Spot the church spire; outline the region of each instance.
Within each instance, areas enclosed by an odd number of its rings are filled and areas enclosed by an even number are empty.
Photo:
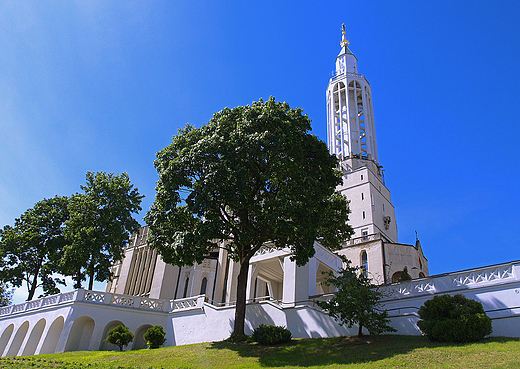
[[[342,25],[342,41],[340,43],[341,46],[344,47],[348,47],[350,43],[348,39],[347,41],[345,38],[346,32],[346,27],[344,23]]]
[[[341,161],[354,155],[378,163],[377,147],[373,117],[372,102],[370,86],[364,76],[358,73],[357,64],[357,59],[348,47],[349,42],[346,38],[346,26],[342,23],[342,33],[341,50],[336,59],[336,70],[335,75],[329,82],[329,86],[327,90],[328,116],[328,144],[330,152],[336,155]]]

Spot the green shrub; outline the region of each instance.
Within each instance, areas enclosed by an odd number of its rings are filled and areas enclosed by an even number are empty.
[[[147,343],[148,348],[153,349],[159,348],[159,347],[163,345],[166,341],[165,337],[166,333],[163,329],[163,327],[159,325],[155,325],[157,326],[150,327],[143,336]]]
[[[481,303],[477,301],[469,299],[460,294],[452,295],[444,295],[436,296],[432,299],[425,302],[418,312],[421,319],[417,324],[421,330],[429,340],[443,342],[475,342],[480,340],[492,332],[491,320],[485,313]]]
[[[129,329],[129,328],[124,326],[120,324],[114,328],[109,331],[105,342],[116,345],[120,348],[120,351],[123,351],[123,348],[133,341],[134,335]]]
[[[287,328],[273,325],[264,325],[262,324],[253,331],[252,340],[262,345],[273,345],[290,341],[292,336],[291,332]]]

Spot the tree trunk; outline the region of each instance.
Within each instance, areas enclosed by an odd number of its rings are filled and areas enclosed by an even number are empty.
[[[93,289],[94,275],[94,264],[92,260],[89,266],[90,275],[89,276],[89,288],[87,289],[91,290]]]
[[[240,271],[238,276],[237,293],[234,328],[233,334],[244,335],[246,305],[246,296],[247,284],[249,268],[249,258],[247,259],[241,260]]]
[[[358,333],[358,337],[364,336],[363,335],[362,328],[363,330],[363,328],[362,324],[359,323]]]
[[[77,289],[81,289],[82,287],[81,281],[82,282],[81,270],[79,267],[76,275],[74,279],[75,281],[74,288]]]
[[[29,301],[33,299],[38,282],[37,276],[34,276],[33,281],[31,282],[28,296],[27,301]]]
[[[39,264],[33,278],[32,282],[31,282],[28,296],[27,301],[29,301],[33,299],[36,289],[38,285],[38,277],[40,269],[41,269],[42,262],[40,259]]]

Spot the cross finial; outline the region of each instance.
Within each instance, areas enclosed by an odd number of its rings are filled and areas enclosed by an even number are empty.
[[[343,46],[348,46],[350,44],[349,40],[346,40],[345,37],[346,31],[346,27],[344,23],[342,23],[342,40],[340,44],[343,48]]]

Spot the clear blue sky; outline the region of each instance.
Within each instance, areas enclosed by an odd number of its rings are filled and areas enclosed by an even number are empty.
[[[520,1],[438,1],[434,2],[270,1],[255,2],[83,1],[2,1],[0,7],[0,227],[12,222],[41,199],[78,192],[87,171],[126,172],[145,197],[139,222],[153,201],[157,176],[153,163],[157,151],[168,145],[178,128],[188,123],[199,127],[210,119],[214,112],[272,96],[295,107],[302,107],[312,120],[313,132],[326,141],[325,89],[340,47],[341,24],[345,22],[351,51],[358,57],[358,69],[371,82],[380,161],[396,212],[400,243],[413,243],[417,229],[432,274],[436,274],[520,259],[520,248],[516,242],[520,216],[519,172],[520,100]]]

